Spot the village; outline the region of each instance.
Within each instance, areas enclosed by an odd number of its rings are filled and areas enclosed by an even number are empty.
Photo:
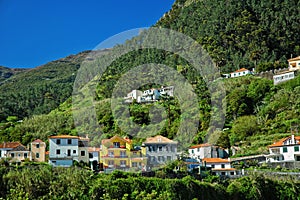
[[[84,165],[95,171],[108,173],[117,170],[136,172],[141,171],[148,172],[157,169],[177,160],[181,160],[184,164],[187,171],[201,173],[202,170],[208,170],[214,175],[233,177],[244,175],[244,168],[248,166],[244,164],[241,170],[241,163],[256,163],[257,166],[266,165],[270,168],[275,168],[279,166],[284,168],[291,169],[300,168],[300,138],[295,131],[291,131],[290,136],[281,139],[266,147],[269,150],[268,154],[245,156],[247,157],[235,157],[240,148],[234,146],[229,149],[225,149],[217,145],[208,143],[192,145],[184,152],[178,152],[178,141],[174,141],[163,136],[159,135],[146,138],[142,144],[135,144],[134,140],[116,135],[110,138],[102,140],[100,146],[95,147],[88,144],[90,140],[87,135],[83,137],[67,135],[54,135],[49,137],[47,142],[37,139],[25,146],[19,142],[5,142],[0,145],[0,156],[1,162],[7,165],[20,164],[27,162],[47,163],[52,166],[57,167],[69,167],[75,165]],[[143,91],[137,90],[132,90],[124,99],[125,103],[149,103],[158,101],[163,97],[174,97],[174,86],[160,87],[162,88],[154,88]],[[300,56],[288,60],[289,66],[288,70],[273,75],[274,85],[294,78],[296,71],[300,69]],[[231,78],[254,74],[249,70],[241,68],[226,77]],[[180,170],[180,166],[176,166],[173,171]],[[45,144],[48,143],[49,147]]]

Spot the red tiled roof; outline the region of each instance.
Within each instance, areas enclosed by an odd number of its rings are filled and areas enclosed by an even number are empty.
[[[215,158],[203,158],[202,160],[203,162],[206,161],[206,163],[227,163],[231,162],[227,159]]]
[[[203,143],[205,144],[199,144],[191,146],[189,149],[193,149],[203,147],[212,146],[212,145],[208,143]]]
[[[93,152],[97,151],[98,153],[100,150],[100,148],[92,147],[88,147],[88,152]]]
[[[285,146],[284,143],[285,141],[291,138],[291,136],[288,137],[284,138],[283,138],[280,140],[276,142],[275,142],[267,147],[270,147],[268,148],[272,147],[276,147]],[[298,140],[298,143],[296,144],[300,144],[299,142],[300,140],[300,136],[295,136],[295,140]]]
[[[37,139],[32,142],[33,143],[43,143],[43,141],[39,139]]]
[[[0,148],[15,148],[19,146],[24,146],[19,142],[5,142],[1,144],[0,143]]]
[[[77,136],[63,135],[57,135],[55,136],[51,136],[48,138],[61,138],[74,139],[79,139],[79,137]]]
[[[234,171],[237,169],[233,168],[223,168],[217,169],[213,168],[212,171]]]
[[[241,72],[245,71],[249,71],[249,70],[245,68],[241,68],[241,69],[234,71],[236,72],[230,72],[233,73]]]
[[[300,56],[297,57],[289,59],[288,58],[288,62],[293,61],[300,60]]]
[[[160,135],[158,135],[156,136],[147,138],[145,142],[143,143],[176,143],[178,142],[169,139]]]

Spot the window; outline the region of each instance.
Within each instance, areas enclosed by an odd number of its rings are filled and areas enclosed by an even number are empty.
[[[21,157],[21,154],[18,154],[18,157]]]
[[[60,149],[57,149],[56,152],[57,155],[60,155]]]
[[[211,165],[211,168],[214,168],[215,166],[216,165]]]
[[[24,153],[24,158],[27,158],[27,153]]]
[[[113,151],[109,151],[108,154],[109,157],[114,157],[114,152]]]
[[[76,150],[73,150],[73,154],[76,154]]]
[[[14,153],[11,153],[11,157],[14,158]]]
[[[200,148],[197,148],[198,152],[200,152]]]
[[[191,154],[194,154],[194,150],[190,151],[193,153]]]
[[[36,144],[36,148],[40,148],[40,144]]]
[[[85,156],[85,151],[81,151],[81,156]]]
[[[61,144],[61,140],[59,139],[57,139],[56,142],[56,144]]]
[[[294,149],[295,152],[298,152],[299,150],[299,146],[295,146]]]
[[[137,162],[132,162],[132,167],[137,167]]]
[[[53,164],[56,164],[56,161],[52,161]]]
[[[116,148],[120,148],[120,142],[113,142],[113,147]]]
[[[70,139],[68,139],[67,142],[68,144],[72,144],[72,140]]]
[[[89,153],[89,158],[92,159],[93,158],[93,154],[91,153]]]
[[[221,168],[225,168],[225,164],[221,164]]]
[[[162,146],[160,146],[158,147],[159,151],[162,151]]]
[[[108,165],[114,165],[114,161],[113,160],[109,160],[108,163]]]
[[[230,175],[234,175],[234,172],[230,172]]]
[[[2,157],[2,151],[0,149],[0,157]]]
[[[36,158],[39,158],[40,157],[39,153],[36,153]]]
[[[221,172],[221,175],[226,175],[226,172]]]
[[[286,153],[287,151],[287,147],[283,147],[283,153]]]
[[[171,160],[171,156],[167,156],[167,160],[170,161]]]
[[[126,161],[125,160],[121,160],[120,162],[120,166],[123,167],[127,166],[126,165]]]
[[[126,152],[125,151],[121,151],[120,153],[120,157],[126,157]],[[132,153],[135,155],[136,153],[137,152]]]

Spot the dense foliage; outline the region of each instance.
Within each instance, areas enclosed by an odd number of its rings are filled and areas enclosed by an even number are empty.
[[[221,1],[217,0],[203,1],[177,0],[173,6],[172,10],[159,20],[159,22],[155,25],[179,31],[197,40],[209,53],[223,72],[228,72],[238,69],[242,67],[251,68],[257,67],[257,71],[262,71],[286,66],[286,59],[291,57],[291,53],[294,57],[300,55],[300,46],[298,42],[300,38],[299,30],[300,22],[300,2],[297,0],[280,0],[276,1],[260,0],[249,0],[241,1],[233,0]]]
[[[51,62],[39,67],[19,73],[8,79],[0,85],[0,122],[5,121],[7,117],[12,115],[16,116],[20,119],[37,114],[41,114],[48,113],[59,105],[71,96],[73,84],[75,79],[77,70],[80,66],[81,62],[88,52],[84,52],[74,56],[70,56],[56,61]]]
[[[162,200],[173,199],[201,199],[205,200],[226,199],[247,199],[251,200],[260,199],[297,199],[300,189],[300,183],[292,179],[282,180],[278,180],[267,178],[263,176],[254,175],[237,179],[232,181],[222,181],[218,178],[206,179],[202,182],[190,176],[183,177],[182,179],[172,179],[153,177],[147,177],[134,173],[133,174],[116,171],[111,174],[94,174],[91,171],[75,167],[69,168],[54,168],[47,166],[32,166],[13,168],[0,167],[0,198],[7,199],[106,199],[118,199],[122,200],[139,199],[158,199]],[[210,180],[214,182],[205,182]]]

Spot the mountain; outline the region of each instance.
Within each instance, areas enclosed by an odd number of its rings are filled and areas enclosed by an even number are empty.
[[[18,73],[23,72],[29,69],[22,69],[14,68],[16,69],[11,68],[7,68],[7,67],[0,66],[0,85],[2,85],[4,81],[5,81],[13,76]]]
[[[75,55],[71,55],[65,58],[60,59],[32,69],[22,70],[17,74],[18,70],[6,68],[1,68],[2,76],[7,77],[12,76],[4,80],[0,86],[0,121],[4,120],[9,116],[16,116],[20,119],[31,116],[34,114],[39,114],[48,113],[54,109],[68,98],[69,98],[72,92],[73,82],[76,76],[76,73],[82,61],[89,52],[89,50]]]
[[[221,139],[213,142],[227,148],[234,145],[241,148],[240,155],[248,155],[267,152],[267,146],[276,140],[286,136],[289,132],[291,125],[299,124],[300,102],[300,76],[283,84],[274,86],[272,81],[254,76],[249,76],[221,80],[226,91],[226,97],[223,101],[227,102],[225,126],[226,130],[208,130],[212,109],[210,96],[207,86],[201,77],[195,73],[192,66],[184,59],[173,53],[154,49],[142,49],[137,51],[133,51],[115,60],[108,68],[99,81],[96,92],[95,103],[97,118],[103,135],[92,136],[92,145],[99,145],[102,138],[108,137],[115,134],[125,134],[114,119],[111,110],[110,99],[114,88],[121,76],[136,66],[148,63],[160,63],[171,67],[183,76],[192,86],[199,100],[199,117],[200,123],[197,134],[194,138],[194,143],[203,142],[208,131],[214,131]],[[226,1],[212,0],[177,0],[170,11],[165,14],[154,26],[169,28],[183,33],[198,41],[209,53],[216,63],[221,72],[229,72],[242,67],[251,68],[255,67],[257,71],[261,71],[287,67],[287,59],[292,55],[300,55],[298,28],[300,24],[299,2],[283,0],[272,2],[265,0]],[[15,75],[0,86],[0,118],[3,122],[0,128],[0,140],[21,141],[25,144],[37,137],[46,140],[49,135],[62,133],[76,135],[77,131],[72,117],[72,103],[71,98],[72,86],[79,64],[88,53],[84,52],[61,60],[51,62],[41,67]],[[160,103],[168,112],[168,118],[166,124],[159,133],[170,138],[175,137],[182,117],[178,99],[174,98]],[[142,127],[148,125],[151,105],[130,104],[129,108],[131,119]],[[18,116],[24,122],[17,122],[6,118],[11,115]],[[129,41],[124,45],[139,44],[139,36]],[[146,84],[139,89],[144,89],[158,86],[153,84]],[[93,134],[92,128],[88,133]]]

